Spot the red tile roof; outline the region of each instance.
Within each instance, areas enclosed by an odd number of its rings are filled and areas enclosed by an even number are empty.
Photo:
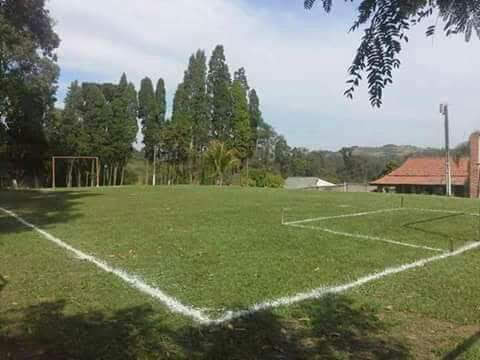
[[[420,158],[410,158],[401,166],[389,174],[371,183],[373,185],[445,185],[445,168],[446,162],[444,157],[424,157]],[[463,158],[451,161],[452,185],[465,185],[468,179],[469,169],[469,158]]]

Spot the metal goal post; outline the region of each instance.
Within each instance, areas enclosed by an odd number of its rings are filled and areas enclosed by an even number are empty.
[[[58,159],[66,159],[73,160],[77,159],[92,160],[92,161],[95,165],[96,171],[96,187],[99,187],[100,183],[100,170],[99,157],[87,156],[53,156],[52,159],[52,189],[55,189],[56,185],[55,166],[57,158]]]

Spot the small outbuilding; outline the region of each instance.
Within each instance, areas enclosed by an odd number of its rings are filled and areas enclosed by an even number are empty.
[[[317,177],[289,177],[285,182],[285,189],[317,189],[324,188],[335,187],[336,185],[329,182],[321,179]]]

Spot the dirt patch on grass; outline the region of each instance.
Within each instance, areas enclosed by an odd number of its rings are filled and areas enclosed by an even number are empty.
[[[404,339],[415,359],[457,359],[463,353],[480,341],[480,325],[464,325],[442,320],[429,318],[415,313],[388,312],[379,314],[380,319],[394,324],[390,332]]]

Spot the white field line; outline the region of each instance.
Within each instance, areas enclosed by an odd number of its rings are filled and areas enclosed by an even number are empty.
[[[473,216],[480,216],[480,214],[478,213],[467,213],[460,211],[446,210],[436,209],[416,208],[403,208],[406,210],[411,210],[425,212],[441,213],[452,214],[464,215]]]
[[[460,255],[466,252],[480,247],[480,242],[475,242],[459,249],[453,252],[445,253],[439,255],[396,267],[388,268],[381,272],[368,275],[346,284],[330,287],[320,287],[307,292],[297,294],[290,297],[284,297],[274,300],[256,304],[246,310],[231,312],[227,312],[220,318],[211,321],[211,323],[218,324],[229,321],[236,318],[251,315],[256,312],[281,306],[286,306],[307,300],[320,298],[328,294],[334,294],[341,293],[346,291],[363,285],[370,282],[392,275],[416,268],[422,267],[433,262]]]
[[[182,314],[195,320],[201,323],[208,323],[212,320],[204,315],[202,311],[181,303],[173,297],[169,296],[159,289],[151,286],[147,284],[136,276],[130,274],[122,270],[114,268],[104,262],[69,245],[45,231],[40,229],[22,218],[13,212],[0,207],[0,210],[12,217],[24,225],[34,230],[53,243],[73,253],[78,258],[92,263],[106,272],[113,274],[138,290],[160,301],[169,309],[173,312]]]
[[[281,306],[286,306],[307,300],[320,298],[328,294],[332,294],[341,293],[387,276],[424,266],[427,264],[448,258],[460,255],[466,252],[480,247],[480,242],[476,242],[460,248],[453,252],[450,252],[396,267],[388,268],[381,272],[368,275],[360,278],[353,282],[341,285],[330,287],[319,287],[308,292],[304,292],[288,297],[284,297],[274,300],[258,303],[245,310],[235,311],[226,311],[223,315],[216,319],[212,319],[205,315],[202,311],[181,303],[174,298],[167,295],[160,290],[152,287],[135,277],[121,270],[113,268],[101,261],[74,248],[44,231],[20,217],[13,212],[0,207],[0,210],[13,217],[21,223],[37,232],[50,241],[63,248],[73,253],[79,258],[91,262],[101,269],[105,271],[113,274],[120,278],[136,289],[157,299],[168,307],[170,311],[178,313],[191,318],[201,324],[208,325],[221,324],[242,317],[254,314],[256,312]]]
[[[311,226],[307,226],[298,224],[287,224],[285,225],[295,227],[307,229],[317,230],[341,236],[353,238],[357,238],[367,240],[378,241],[407,247],[416,248],[432,251],[439,252],[444,252],[447,250],[442,249],[425,246],[419,245],[387,239],[372,236],[357,234],[335,231],[330,229]]]
[[[406,208],[391,208],[389,209],[384,209],[372,211],[357,213],[348,214],[332,216],[324,217],[320,217],[300,220],[296,221],[285,222],[282,224],[287,225],[300,224],[304,223],[320,221],[343,218],[356,217],[374,214],[403,210]]]

